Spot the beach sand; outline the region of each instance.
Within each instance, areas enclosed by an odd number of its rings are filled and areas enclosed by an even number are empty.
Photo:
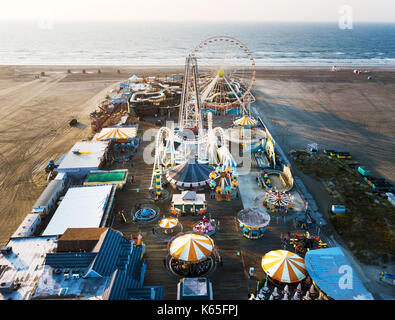
[[[4,244],[29,212],[46,185],[45,167],[50,159],[57,159],[71,148],[76,141],[87,138],[91,134],[89,116],[103,98],[122,81],[133,75],[167,75],[183,71],[183,67],[175,69],[170,67],[80,66],[0,66],[0,112],[2,116],[0,123],[0,244]],[[254,106],[267,123],[277,141],[286,152],[296,148],[305,148],[307,143],[317,142],[321,148],[326,147],[348,151],[364,164],[372,168],[372,172],[379,174],[395,183],[395,106],[395,72],[372,68],[373,81],[367,80],[367,75],[354,75],[351,69],[331,73],[328,68],[270,68],[258,70],[255,91],[257,101]],[[68,124],[72,118],[77,118],[81,124],[73,129]],[[42,71],[46,73],[46,77],[34,78]],[[99,67],[103,73],[96,73]],[[72,73],[68,74],[66,69],[71,69]],[[84,68],[88,74],[81,74]]]

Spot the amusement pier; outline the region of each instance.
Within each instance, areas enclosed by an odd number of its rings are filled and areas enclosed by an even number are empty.
[[[296,171],[291,163],[306,164],[319,156],[353,174],[375,192],[374,196],[386,194],[393,200],[393,186],[383,179],[371,176],[368,168],[353,161],[350,153],[320,148],[314,141],[303,150],[283,151],[267,123],[262,99],[254,94],[256,73],[253,53],[241,42],[230,37],[218,36],[201,41],[186,57],[184,70],[170,75],[128,75],[111,94],[106,95],[90,115],[92,136],[77,142],[58,159],[51,159],[45,169],[47,179],[45,188],[22,223],[1,249],[0,260],[0,299],[25,300],[54,299],[128,300],[348,300],[378,298],[350,253],[332,234],[326,217],[304,184],[300,168]],[[339,288],[341,273],[338,268],[345,265],[353,267],[352,286]],[[331,215],[344,214],[351,203],[333,202]],[[70,130],[81,125],[77,117],[70,120]],[[383,274],[383,281],[393,276]],[[393,208],[389,200],[385,206]]]

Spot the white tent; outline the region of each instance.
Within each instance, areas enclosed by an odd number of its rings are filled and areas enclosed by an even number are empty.
[[[139,76],[134,75],[128,79],[129,81],[134,82],[138,82],[142,80],[142,78],[137,77]]]

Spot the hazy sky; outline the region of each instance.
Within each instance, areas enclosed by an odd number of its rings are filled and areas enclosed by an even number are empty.
[[[337,22],[340,16],[339,9],[342,5],[348,5],[353,9],[353,22],[395,22],[395,0],[390,0],[0,0],[0,20],[38,20],[42,19],[57,20],[128,20],[133,21],[150,20],[191,21],[207,20],[214,21],[308,21]]]

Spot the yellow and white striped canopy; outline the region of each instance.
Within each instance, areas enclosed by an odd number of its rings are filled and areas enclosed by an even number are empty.
[[[161,228],[170,229],[176,226],[178,222],[179,221],[175,218],[163,218],[159,223],[159,225]]]
[[[235,126],[236,125],[243,126],[255,126],[257,123],[258,122],[247,115],[244,115],[244,116],[234,121]]]
[[[266,274],[267,274],[273,279],[285,283],[293,283],[298,282],[302,280],[306,277],[307,273],[305,266],[304,259],[298,255],[292,252],[284,250],[277,250],[275,251],[271,251],[264,255],[262,259],[262,267]]]
[[[214,244],[211,238],[206,235],[200,234],[191,233],[187,233],[179,236],[171,241],[169,245],[169,252],[171,256],[177,259],[188,262],[197,262],[208,258],[211,254],[214,248]]]
[[[98,136],[97,141],[104,140],[114,139],[118,140],[122,140],[133,139],[136,137],[137,133],[137,128],[135,127],[115,128],[110,127],[108,128],[103,128]]]

